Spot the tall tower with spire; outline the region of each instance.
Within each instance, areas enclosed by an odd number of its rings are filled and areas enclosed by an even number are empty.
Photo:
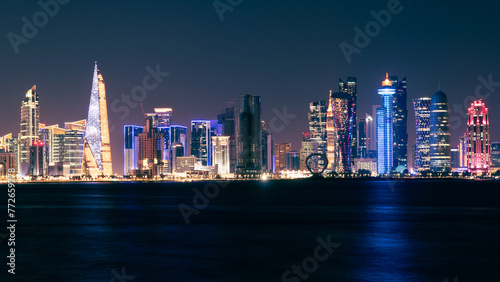
[[[95,177],[104,175],[105,176],[113,175],[112,165],[108,119],[107,108],[105,86],[104,80],[99,70],[96,62],[95,64],[93,78],[91,95],[88,114],[84,145],[84,153],[82,165],[82,173],[85,175]]]

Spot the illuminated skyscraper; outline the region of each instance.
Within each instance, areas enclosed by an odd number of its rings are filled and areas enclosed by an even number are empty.
[[[281,144],[276,144],[275,147],[275,172],[278,173],[282,170],[285,170],[287,167],[287,155],[291,150],[291,143],[283,143]]]
[[[430,128],[430,167],[433,172],[447,172],[451,171],[451,156],[450,133],[449,119],[448,102],[446,94],[440,91],[439,91],[433,95],[431,101]]]
[[[170,126],[171,125],[172,115],[172,109],[170,108],[154,108],[154,113],[146,113],[146,117],[151,117],[153,121],[153,126],[154,128]]]
[[[468,154],[468,143],[467,132],[465,135],[460,137],[459,140],[459,160],[460,168],[468,168],[467,158]]]
[[[350,148],[351,156],[348,158],[351,162],[350,168],[354,163],[354,159],[358,157],[357,154],[358,145],[357,134],[357,81],[356,77],[347,77],[347,84],[342,81],[344,80],[339,79],[339,92],[348,94],[349,103],[350,107],[348,120],[351,125],[351,150]]]
[[[112,165],[108,119],[106,98],[105,85],[103,78],[99,70],[96,62],[95,64],[93,78],[86,130],[85,134],[84,153],[82,168],[82,173],[93,177],[102,176],[100,175],[109,176],[113,174]]]
[[[367,120],[365,119],[360,119],[358,125],[358,158],[367,158]]]
[[[124,128],[124,175],[132,175],[134,170],[138,170],[139,152],[139,134],[143,132],[143,127],[134,125],[125,125]]]
[[[32,146],[30,146],[30,176],[47,176],[48,174],[49,159],[48,148],[43,141],[33,141]]]
[[[165,147],[164,146],[164,139],[163,134],[159,133],[158,128],[153,127],[154,119],[151,117],[146,116],[146,124],[143,129],[143,133],[139,133],[139,148],[138,169],[142,175],[146,175],[149,177],[161,176],[161,174],[165,173],[163,160]]]
[[[473,102],[468,110],[467,123],[468,128],[467,132],[468,146],[468,168],[469,172],[478,174],[489,173],[491,172],[491,157],[490,146],[489,123],[489,119],[488,108],[485,107],[485,103],[481,100]]]
[[[213,166],[218,165],[218,174],[226,174],[230,173],[230,169],[229,146],[229,136],[212,136],[212,154]]]
[[[308,113],[310,139],[319,138],[317,142],[318,142],[318,151],[314,153],[319,153],[324,154],[327,150],[327,130],[326,126],[327,122],[327,108],[328,110],[327,102],[323,100],[315,102],[311,102],[309,105],[309,115]]]
[[[80,121],[69,122],[65,122],[64,149],[63,148],[65,166],[67,166],[67,174],[74,176],[78,176],[82,175],[83,160],[86,128],[86,120],[78,120]]]
[[[23,176],[29,174],[30,152],[30,148],[34,142],[39,140],[39,98],[35,84],[31,89],[27,91],[25,97],[22,102],[21,111],[21,118],[19,138],[19,146],[18,173]]]
[[[191,120],[191,141],[190,145],[191,155],[196,157],[198,162],[200,162],[204,166],[211,166],[211,157],[210,153],[211,149],[211,136],[212,138],[211,129],[211,120]]]
[[[430,169],[430,118],[431,98],[423,97],[425,98],[421,98],[413,99],[413,105],[415,113],[416,131],[416,146],[414,158],[414,170],[417,172],[421,172]]]
[[[261,145],[262,131],[261,120],[262,122],[261,107],[261,97],[248,95],[242,96],[241,111],[239,116],[238,137],[238,157],[237,174],[250,177],[256,177],[260,175],[262,171],[262,149]]]
[[[340,173],[347,173],[351,172],[352,166],[353,164],[351,159],[353,155],[351,151],[353,147],[352,146],[354,131],[353,132],[354,123],[353,125],[352,110],[353,108],[352,103],[352,98],[350,94],[343,92],[339,92],[331,94],[329,102],[329,110],[326,111],[331,113],[331,122],[330,126],[333,126],[333,138],[328,139],[328,145],[329,155],[334,157],[328,161],[333,161],[332,169]],[[329,151],[333,149],[333,153]]]
[[[380,174],[387,174],[392,172],[394,163],[394,143],[393,112],[394,110],[393,101],[396,90],[393,85],[387,74],[385,79],[382,83],[382,88],[378,89],[378,94],[382,96],[382,107],[378,108],[376,117],[377,123],[377,149],[378,153],[377,162],[377,172]]]
[[[261,138],[262,144],[261,142],[262,150],[262,168],[263,172],[273,173],[274,167],[274,141],[272,133],[267,130],[267,126],[265,122],[263,120],[262,122],[262,140]]]

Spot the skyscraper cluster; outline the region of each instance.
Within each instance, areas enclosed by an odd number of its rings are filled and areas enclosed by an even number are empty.
[[[91,91],[91,96],[88,114],[88,119],[71,122],[65,122],[64,128],[60,128],[58,124],[48,126],[40,122],[40,113],[39,96],[36,85],[28,90],[21,104],[21,113],[20,130],[17,136],[8,134],[0,138],[0,154],[10,154],[15,161],[8,164],[17,170],[18,176],[36,178],[50,176],[63,176],[76,178],[91,177],[112,176],[111,143],[109,132],[105,86],[103,77],[95,63]]]

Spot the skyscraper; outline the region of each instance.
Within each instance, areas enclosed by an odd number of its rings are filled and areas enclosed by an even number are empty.
[[[308,114],[310,139],[318,138],[318,149],[317,153],[325,154],[327,149],[327,130],[326,126],[327,122],[327,108],[328,110],[327,102],[323,100],[319,101],[309,103],[309,112]]]
[[[170,108],[154,108],[154,113],[146,113],[146,117],[151,117],[153,121],[153,127],[155,128],[169,126],[171,125],[172,115],[172,109]]]
[[[139,134],[143,132],[143,127],[135,125],[125,125],[124,128],[124,175],[132,175],[133,170],[138,170],[139,152]]]
[[[274,157],[273,159],[274,151],[274,141],[272,133],[267,130],[267,126],[265,122],[263,120],[262,122],[262,168],[263,172],[273,173],[274,167]]]
[[[367,158],[367,120],[365,119],[360,119],[358,125],[358,158]]]
[[[408,157],[407,146],[408,141],[407,120],[408,115],[407,104],[407,86],[406,77],[399,81],[397,76],[391,76],[390,79],[392,81],[392,85],[396,92],[393,98],[393,126],[394,142],[393,167],[403,166],[408,167],[408,163],[407,161]]]
[[[31,89],[27,91],[25,97],[22,102],[21,111],[21,117],[19,139],[19,146],[18,173],[23,176],[29,174],[30,152],[30,148],[33,144],[33,142],[38,141],[39,137],[39,96],[36,89],[36,84]]]
[[[229,146],[230,168],[230,173],[235,173],[237,164],[236,137],[236,131],[237,133],[236,124],[236,111],[234,102],[226,102],[225,108],[224,125],[224,136],[229,136]]]
[[[351,150],[350,148],[351,155],[349,158],[351,162],[351,167],[354,163],[354,159],[358,157],[357,154],[358,145],[357,134],[357,81],[356,77],[347,77],[347,84],[340,79],[339,80],[339,92],[345,93],[349,96],[350,104],[349,114],[350,112],[349,121],[352,126],[351,139],[352,137],[351,146]]]
[[[261,122],[262,118],[261,113],[261,97],[248,95],[242,96],[241,112],[239,116],[238,137],[238,157],[237,174],[244,176],[255,177],[260,175],[262,171],[262,150],[261,146],[262,130]]]
[[[327,111],[331,115],[330,120],[330,126],[333,127],[333,132],[330,132],[333,138],[328,138],[328,154],[331,158],[327,159],[334,164],[330,167],[334,170],[340,173],[349,173],[352,169],[353,161],[351,160],[352,156],[356,155],[351,153],[353,139],[355,134],[352,113],[353,106],[352,105],[353,100],[351,95],[345,92],[338,92],[330,95],[329,108]]]
[[[41,176],[43,177],[48,175],[48,168],[49,162],[48,147],[41,141],[33,141],[33,143],[30,147],[30,176]]]
[[[229,145],[229,136],[212,136],[212,155],[213,165],[218,167],[218,174],[226,174],[230,173]]]
[[[378,153],[377,162],[377,170],[379,174],[387,174],[392,172],[394,164],[394,143],[393,112],[394,110],[393,101],[396,90],[393,86],[393,82],[389,78],[387,73],[386,78],[382,83],[382,88],[378,89],[378,94],[382,96],[382,107],[378,108],[376,117],[377,121],[377,149]]]
[[[83,159],[85,142],[86,124],[86,120],[79,120],[81,121],[69,122],[65,122],[65,132],[63,141],[64,145],[63,153],[64,155],[64,162],[67,168],[66,174],[73,176],[78,176],[82,175],[85,171],[82,171],[83,163]]]
[[[82,173],[89,176],[95,177],[103,175],[108,176],[113,175],[109,131],[107,108],[105,85],[103,78],[99,70],[96,62],[95,64],[93,78],[91,96],[89,107],[86,131],[85,134],[84,152],[82,168]]]
[[[490,149],[489,120],[488,108],[485,107],[485,103],[481,100],[472,102],[468,110],[467,123],[468,156],[468,168],[469,172],[477,174],[490,173],[491,171],[491,154]]]
[[[278,173],[282,170],[286,170],[287,168],[287,155],[291,150],[291,143],[283,143],[281,144],[277,144],[276,143],[274,153],[275,151],[275,172]]]
[[[143,129],[143,133],[139,133],[139,153],[138,168],[143,175],[147,175],[149,177],[159,176],[165,172],[163,168],[163,156],[165,148],[164,143],[163,134],[159,133],[157,128],[153,127],[154,122],[154,118],[146,116],[146,124]]]
[[[430,125],[430,167],[433,172],[447,172],[451,171],[451,156],[450,133],[449,119],[448,102],[446,94],[438,90],[432,97],[431,102]]]
[[[425,98],[421,98],[413,99],[413,105],[415,113],[416,131],[416,146],[414,158],[414,171],[419,172],[425,171],[430,169],[430,130],[431,98],[423,97]]]
[[[468,168],[468,164],[467,160],[468,156],[468,142],[467,133],[465,133],[463,137],[462,135],[459,139],[459,156],[460,168]]]
[[[200,162],[204,166],[211,166],[211,153],[210,155],[211,147],[211,136],[212,138],[211,130],[211,122],[208,120],[191,120],[191,141],[190,145],[191,155],[196,157],[198,162]]]

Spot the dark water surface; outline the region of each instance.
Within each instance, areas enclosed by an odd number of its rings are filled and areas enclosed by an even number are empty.
[[[7,275],[7,242],[1,242],[2,270],[0,281],[282,281],[283,273],[306,260],[311,271],[305,280],[292,273],[283,281],[431,281],[440,282],[458,277],[458,281],[500,281],[500,186],[498,181],[351,181],[323,182],[321,181],[233,182],[221,190],[198,215],[191,215],[189,226],[181,215],[179,204],[193,205],[194,187],[202,191],[206,183],[176,183],[20,184],[16,186],[16,210],[18,222],[16,232],[16,276]],[[327,241],[329,236],[332,242],[340,244],[326,260],[313,262],[307,257],[313,257],[319,239]],[[123,270],[129,276],[120,279]]]

